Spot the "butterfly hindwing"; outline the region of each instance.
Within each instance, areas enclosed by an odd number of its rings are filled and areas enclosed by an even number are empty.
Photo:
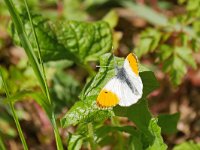
[[[115,77],[111,79],[104,87],[100,92],[97,98],[97,102],[98,106],[103,107],[101,108],[112,107],[118,104],[119,102],[119,98],[117,94],[118,92],[119,94],[118,86],[120,86],[120,84],[116,78],[117,77]]]
[[[101,108],[112,107],[118,104],[121,106],[129,106],[137,102],[138,100],[141,96],[133,92],[134,90],[130,89],[130,88],[127,83],[121,80],[116,77],[115,77],[111,79],[100,92],[97,98],[97,102],[98,106],[103,107]],[[133,88],[135,88],[134,86]]]

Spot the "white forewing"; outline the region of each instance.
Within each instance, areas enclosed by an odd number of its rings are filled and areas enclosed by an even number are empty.
[[[124,68],[128,76],[130,81],[135,87],[140,95],[142,96],[143,90],[143,84],[141,79],[140,76],[136,75],[132,70],[127,59],[126,59],[124,63],[123,69]]]
[[[141,94],[137,95],[139,94],[134,94],[130,88],[125,81],[124,83],[123,81],[118,79],[118,78],[115,77],[113,78],[107,83],[103,89],[105,89],[114,93],[118,96],[119,100],[119,105],[122,106],[129,106],[135,103],[141,98]]]

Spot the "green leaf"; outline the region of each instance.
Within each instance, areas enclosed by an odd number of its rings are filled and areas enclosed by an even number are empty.
[[[85,123],[94,122],[98,122],[103,120],[113,115],[111,110],[102,110],[97,107],[96,103],[96,99],[94,96],[90,96],[89,98],[88,96],[86,100],[81,100],[75,103],[72,107],[61,120],[61,125],[62,127],[66,127],[70,125],[75,125],[82,122]]]
[[[83,136],[82,135],[70,134],[69,135],[68,144],[68,148],[67,146],[68,150],[80,150],[83,142]]]
[[[116,24],[117,25],[119,17],[118,16],[117,12],[114,10],[109,11],[106,15],[107,16],[104,16],[103,20],[107,22],[113,30],[114,27],[115,29]]]
[[[78,0],[65,0],[65,2],[64,0],[62,4],[63,6],[63,15],[66,19],[70,20],[74,20],[81,21],[87,20],[88,16],[88,15],[85,10],[85,7],[82,1]]]
[[[148,135],[150,135],[149,130],[148,132],[148,127],[150,119],[151,119],[151,115],[148,108],[147,104],[147,100],[143,98],[144,99],[140,99],[139,102],[129,107],[122,107],[118,106],[113,108],[115,115],[125,117],[127,117],[129,120],[134,122],[138,128],[139,129],[143,132]]]
[[[83,89],[79,97],[80,97],[80,101],[76,102],[75,104],[66,114],[61,120],[61,125],[64,127],[71,125],[75,125],[80,122],[88,122],[95,121],[95,119],[100,120],[104,119],[113,115],[111,110],[103,110],[99,109],[96,105],[96,99],[100,91],[107,82],[109,80],[115,75],[114,64],[114,62],[112,54],[108,53],[100,57],[100,65],[103,66],[109,66],[107,67],[101,67],[99,71],[96,76],[87,83]],[[117,58],[116,56],[116,60],[119,66],[123,63],[123,58]],[[94,116],[97,115],[98,117]]]
[[[188,0],[187,6],[187,10],[195,10],[199,7],[199,3],[200,3],[198,0],[190,0],[189,2]]]
[[[97,106],[96,105],[96,99],[100,91],[105,85],[115,74],[114,64],[114,60],[112,54],[108,53],[109,54],[104,54],[100,59],[100,66],[109,66],[107,67],[101,67],[99,71],[95,77],[89,82],[86,84],[80,95],[81,100],[74,105],[67,113],[63,118],[61,121],[62,126],[66,127],[72,124],[74,125],[80,122],[84,121],[89,122],[87,121],[92,121],[99,118],[99,120],[106,119],[104,118],[112,116],[112,111],[110,110],[99,110]],[[158,84],[153,73],[149,71],[144,71],[147,70],[143,67],[142,66],[144,72],[141,72],[140,75],[144,83],[144,95],[145,95],[149,94],[152,90],[158,87]],[[125,59],[121,58],[115,57],[116,62],[121,67]],[[101,117],[95,117],[95,113],[98,116],[103,116]],[[150,78],[152,82],[148,82]]]
[[[182,79],[186,73],[187,69],[185,64],[181,58],[175,55],[171,55],[173,56],[171,57],[165,61],[164,60],[163,66],[163,70],[168,73],[169,73],[170,77],[170,79],[175,86],[179,85],[181,83]]]
[[[139,133],[135,134],[134,134],[130,136],[129,145],[129,149],[132,150],[143,150],[143,144],[141,140],[141,134]]]
[[[188,142],[184,142],[174,147],[173,150],[199,150],[200,148],[200,143],[195,143],[192,141],[186,141]]]
[[[109,66],[107,67],[100,67],[99,71],[95,77],[89,82],[86,84],[83,90],[80,95],[80,98],[84,100],[87,96],[91,96],[95,95],[96,96],[96,98],[100,91],[111,78],[114,77],[115,73],[115,71],[114,66],[115,66],[114,62],[113,55],[109,53],[106,54],[105,54],[101,57],[100,58],[100,66]],[[116,60],[117,65],[121,67],[124,61],[124,59],[122,58],[115,57],[115,62]]]
[[[52,98],[53,101],[55,102],[54,109],[56,113],[61,112],[64,106],[65,107],[70,108],[78,99],[78,95],[80,92],[81,91],[80,84],[75,78],[70,75],[65,73],[64,70],[57,70],[55,74],[52,79],[52,85],[50,89],[51,94]]]
[[[164,144],[161,134],[161,128],[157,125],[158,119],[156,118],[152,118],[149,124],[149,127],[148,128],[152,135],[154,139],[153,140],[151,144],[147,149],[148,150],[165,150],[167,149],[167,145],[165,144]]]
[[[166,44],[162,44],[160,47],[159,52],[158,53],[160,54],[158,54],[160,58],[160,61],[164,61],[170,57],[173,53],[173,48],[170,46]]]
[[[109,53],[104,55],[100,58],[100,66],[109,66],[107,67],[101,67],[98,73],[97,74],[91,81],[86,84],[81,94],[80,93],[80,98],[81,100],[76,103],[75,104],[66,114],[61,121],[62,126],[66,127],[72,124],[75,125],[79,122],[85,121],[84,122],[92,121],[96,119],[100,119],[100,120],[104,119],[113,115],[111,110],[100,110],[96,105],[96,99],[100,91],[105,85],[115,74],[114,65],[114,61],[113,56]],[[127,112],[127,114],[132,114],[132,110],[135,115],[134,117],[130,116],[134,121],[136,116],[136,121],[138,121],[142,128],[143,127],[145,123],[147,127],[148,125],[148,121],[150,120],[150,116],[151,116],[147,108],[146,100],[144,99],[145,100],[140,100],[139,103],[130,107],[125,108],[121,107],[123,110],[123,112]],[[145,71],[143,67],[143,72],[139,72],[142,79],[144,86],[144,91],[143,97],[145,97],[151,92],[158,87],[158,84],[155,77],[153,73],[149,71]],[[119,66],[122,66],[124,59],[115,57],[115,59]],[[143,118],[141,119],[137,118],[142,114],[140,113],[144,113]]]
[[[178,113],[174,113],[176,114],[162,114],[158,116],[158,124],[161,128],[162,133],[168,134],[172,134],[176,132],[177,130],[177,124],[179,120],[180,116],[180,114]]]
[[[139,39],[141,40],[139,43],[139,47],[135,49],[135,51],[137,55],[139,58],[142,57],[142,56],[150,51],[150,47],[153,40],[152,39],[148,37],[149,38],[143,38]]]
[[[81,63],[92,60],[97,60],[99,56],[100,56],[106,52],[111,50],[112,46],[112,35],[111,30],[107,22],[101,21],[91,23],[75,21],[58,21],[54,22],[46,19],[41,16],[36,15],[32,18],[38,39],[40,42],[40,46],[42,55],[42,59],[45,61],[57,60],[66,59],[74,61],[77,63]],[[34,48],[36,48],[33,38],[33,34],[30,28],[30,23],[26,19],[25,15],[24,20],[25,28]],[[17,40],[15,32],[13,32],[13,37]]]
[[[196,66],[197,68],[196,63],[194,59],[192,54],[192,50],[186,47],[177,47],[176,46],[175,51],[180,58],[189,65],[193,67],[194,68],[196,68]]]
[[[138,48],[136,50],[136,55],[137,53],[138,57],[140,57],[149,52],[153,52],[158,46],[161,39],[162,34],[159,31],[152,28],[149,28],[147,29],[143,32],[142,33],[140,39],[140,43],[139,41]]]
[[[97,143],[101,144],[102,145],[114,144],[116,147],[116,141],[119,141],[119,147],[120,145],[122,146],[123,144],[123,148],[131,148],[135,147],[137,150],[141,150],[139,148],[142,150],[141,136],[141,132],[134,128],[135,127],[129,126],[109,126],[103,125],[105,126],[100,127],[95,130],[95,134],[97,138],[95,138]],[[126,140],[125,140],[120,139],[121,133],[118,132],[125,132],[129,134],[130,134],[131,138]],[[113,140],[110,141],[110,144],[108,140],[109,138]],[[130,147],[131,143],[133,145]],[[129,144],[129,146],[126,145]],[[122,138],[124,139],[124,137]]]
[[[179,85],[181,83],[182,79],[185,74],[187,69],[183,61],[179,57],[175,56],[173,57],[172,58],[172,66],[170,72],[170,78],[174,85]]]
[[[134,127],[130,126],[107,126],[105,125],[96,129],[95,133],[97,137],[97,141],[105,136],[110,132],[114,132],[119,131],[128,133],[133,135],[138,134],[138,132]]]

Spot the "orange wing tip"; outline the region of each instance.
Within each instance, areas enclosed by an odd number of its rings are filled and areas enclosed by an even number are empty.
[[[135,54],[131,53],[127,56],[127,58],[129,62],[129,64],[131,68],[136,75],[139,75],[138,62],[137,56]]]
[[[98,107],[102,108],[106,108],[113,107],[117,105],[119,101],[119,99],[116,94],[110,91],[104,90],[102,90],[99,94],[97,98],[97,99],[96,103]]]

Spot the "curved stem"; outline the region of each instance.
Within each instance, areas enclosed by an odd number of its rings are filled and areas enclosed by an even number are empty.
[[[93,127],[92,123],[88,123],[88,133],[89,137],[90,147],[91,150],[95,150],[96,148],[94,138]]]

